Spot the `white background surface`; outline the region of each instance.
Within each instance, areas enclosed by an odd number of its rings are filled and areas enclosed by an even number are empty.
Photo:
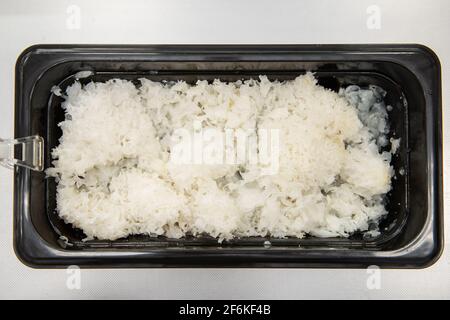
[[[195,44],[233,43],[237,44],[326,43],[421,43],[433,49],[440,58],[442,66],[444,123],[449,120],[450,114],[447,103],[449,97],[450,29],[450,2],[445,0],[423,1],[400,0],[390,1],[375,0],[353,1],[276,1],[272,0],[176,1],[10,1],[0,1],[0,138],[13,137],[13,85],[15,60],[23,49],[36,43],[59,43],[172,44],[176,43]],[[70,299],[89,298],[185,298],[217,298],[269,298],[273,299],[302,298],[450,298],[450,244],[447,235],[445,252],[436,264],[426,270],[382,270],[380,290],[368,290],[366,283],[368,275],[365,270],[273,269],[150,269],[128,270],[81,270],[81,290],[69,290],[66,285],[66,270],[33,270],[21,264],[14,255],[12,243],[12,172],[0,167],[0,298],[66,298]],[[381,11],[381,29],[369,29],[366,23],[369,16],[366,11],[370,5],[378,5]],[[67,26],[69,15],[66,8],[76,4],[81,10],[80,28],[71,30]],[[444,171],[446,181],[450,159],[449,148],[445,145],[450,137],[450,127],[444,126]],[[445,231],[448,236],[450,217],[448,182],[445,186]]]

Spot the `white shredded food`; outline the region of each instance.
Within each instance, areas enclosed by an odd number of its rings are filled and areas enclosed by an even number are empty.
[[[87,239],[119,239],[135,234],[157,235],[178,238],[188,235],[209,235],[222,240],[245,236],[302,237],[307,234],[319,237],[346,237],[357,231],[366,231],[386,213],[384,199],[391,186],[393,170],[390,164],[392,152],[398,150],[399,140],[393,144],[390,152],[384,151],[389,144],[386,106],[383,102],[384,91],[374,86],[367,89],[351,86],[336,93],[319,85],[311,72],[290,81],[269,81],[265,75],[256,80],[237,81],[232,83],[199,81],[193,86],[185,82],[164,83],[141,79],[139,87],[128,81],[116,79],[101,83],[92,82],[83,86],[77,81],[63,93],[66,118],[60,125],[63,133],[59,144],[53,151],[53,167],[46,172],[57,179],[57,212],[65,222],[83,230]],[[182,127],[194,133],[199,122],[203,128],[230,129],[279,129],[279,167],[275,174],[262,174],[263,164],[179,164],[169,161],[174,131]]]

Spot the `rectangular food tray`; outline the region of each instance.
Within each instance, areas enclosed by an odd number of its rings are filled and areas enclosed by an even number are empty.
[[[216,239],[205,237],[178,239],[168,239],[163,237],[135,236],[115,241],[83,241],[83,233],[64,223],[56,214],[56,181],[52,178],[46,178],[44,173],[16,166],[14,170],[14,245],[17,256],[26,264],[33,267],[64,267],[70,265],[85,267],[342,267],[366,267],[372,265],[395,268],[419,268],[428,266],[438,259],[443,247],[441,93],[440,64],[435,54],[427,48],[419,45],[266,45],[241,46],[227,45],[205,46],[186,46],[48,45],[36,45],[25,50],[17,60],[16,69],[15,114],[15,137],[38,135],[44,138],[44,167],[51,166],[51,151],[57,144],[62,133],[57,124],[65,118],[61,106],[62,98],[51,93],[51,88],[57,85],[63,90],[75,81],[79,71],[92,71],[88,77],[79,80],[83,83],[119,78],[135,81],[143,77],[156,81],[171,80],[184,80],[193,84],[199,79],[233,81],[266,75],[271,79],[288,80],[308,71],[314,72],[322,86],[335,90],[353,84],[361,86],[378,85],[387,91],[385,102],[393,107],[389,114],[390,130],[389,137],[401,138],[400,149],[391,162],[397,173],[387,197],[388,214],[380,223],[380,236],[372,237],[358,233],[348,238],[331,238],[277,239],[256,237],[233,240],[219,244]]]

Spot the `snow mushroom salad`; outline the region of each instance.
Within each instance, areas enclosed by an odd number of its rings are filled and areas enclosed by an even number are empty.
[[[188,235],[210,235],[220,241],[249,236],[292,237],[347,237],[357,231],[377,232],[371,228],[386,214],[385,197],[390,190],[394,170],[390,164],[392,155],[397,151],[400,141],[388,138],[387,107],[383,101],[385,92],[374,85],[366,89],[351,85],[337,93],[320,86],[311,72],[290,81],[270,81],[266,76],[233,82],[201,81],[191,85],[185,82],[155,82],[142,78],[139,85],[120,79],[82,84],[77,81],[63,92],[57,91],[64,99],[65,120],[59,124],[63,132],[59,145],[52,150],[53,166],[46,171],[48,175],[57,178],[57,212],[64,221],[84,231],[87,239],[113,240],[137,234],[178,238]]]

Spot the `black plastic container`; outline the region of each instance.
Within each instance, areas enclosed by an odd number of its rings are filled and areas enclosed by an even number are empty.
[[[343,45],[165,46],[134,46],[38,45],[26,49],[17,60],[16,70],[15,137],[38,135],[44,137],[45,146],[44,159],[46,169],[51,163],[50,151],[58,142],[61,132],[57,124],[65,117],[60,105],[62,99],[50,93],[52,86],[59,85],[63,89],[75,81],[76,72],[90,70],[94,74],[79,81],[102,81],[113,78],[136,80],[145,77],[156,81],[182,79],[192,83],[199,79],[234,81],[264,74],[273,79],[292,79],[306,71],[313,71],[323,86],[336,90],[351,84],[363,86],[374,84],[388,91],[385,102],[394,108],[389,113],[391,136],[401,138],[400,150],[392,163],[397,172],[403,168],[405,175],[397,174],[392,191],[387,195],[389,215],[381,222],[381,236],[370,238],[358,233],[348,239],[336,238],[277,239],[259,238],[240,239],[221,244],[212,238],[170,239],[138,236],[116,241],[82,241],[83,233],[62,222],[55,211],[56,183],[42,172],[35,172],[25,168],[15,167],[14,206],[14,245],[17,256],[26,264],[33,267],[63,267],[69,265],[88,267],[314,267],[366,267],[370,265],[397,268],[419,268],[428,266],[437,260],[443,248],[441,87],[439,59],[428,48],[418,45]],[[263,246],[268,239],[271,243],[271,247]],[[68,241],[61,240],[61,236],[67,237]]]

